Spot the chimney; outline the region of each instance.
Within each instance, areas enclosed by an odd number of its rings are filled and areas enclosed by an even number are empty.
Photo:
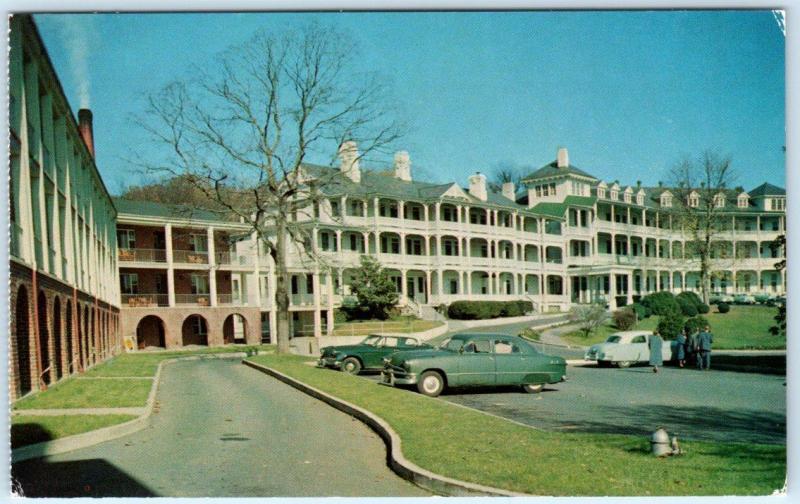
[[[567,148],[559,148],[557,156],[557,168],[565,168],[569,166],[569,159],[568,152]]]
[[[411,181],[411,164],[410,157],[407,151],[400,151],[394,154],[394,174],[395,178],[405,181]]]
[[[344,141],[339,148],[338,154],[340,159],[340,171],[346,176],[356,183],[360,183],[361,176],[358,156],[359,158],[357,143],[353,141]]]
[[[79,131],[93,159],[95,157],[95,153],[93,141],[93,137],[92,114],[91,110],[83,108],[78,111],[78,125]]]
[[[513,182],[507,182],[502,185],[502,192],[503,196],[510,200],[515,201],[515,186]]]
[[[468,178],[469,184],[469,193],[473,196],[482,201],[486,201],[488,197],[487,193],[486,184],[486,176],[478,172]]]

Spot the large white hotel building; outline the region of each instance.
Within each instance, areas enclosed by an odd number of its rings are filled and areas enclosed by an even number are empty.
[[[275,328],[274,264],[246,225],[207,213],[161,204],[110,198],[94,164],[91,112],[82,110],[75,121],[30,16],[12,17],[10,65],[11,203],[11,396],[13,400],[129,348],[258,343]],[[566,311],[572,304],[603,300],[613,309],[656,290],[699,291],[699,261],[686,252],[688,238],[672,214],[675,195],[666,187],[646,187],[605,182],[572,165],[566,148],[558,149],[556,159],[527,175],[519,189],[508,183],[499,191],[491,190],[483,174],[470,175],[467,185],[415,181],[408,153],[396,153],[393,164],[383,170],[361,170],[355,145],[347,142],[340,151],[339,167],[305,165],[303,178],[323,180],[324,201],[306,215],[297,217],[311,239],[290,257],[292,334],[322,336],[334,328],[334,309],[342,303],[363,253],[376,257],[395,279],[401,303],[425,315],[435,306],[459,300],[530,300],[537,312]],[[785,273],[774,268],[785,252],[771,245],[785,230],[785,190],[767,183],[746,191],[725,190],[714,197],[726,223],[714,269],[714,292],[785,294]]]

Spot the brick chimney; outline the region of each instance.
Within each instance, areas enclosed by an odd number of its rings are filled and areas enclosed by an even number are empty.
[[[503,196],[510,200],[515,201],[515,184],[512,182],[507,182],[502,184],[502,192]]]
[[[361,177],[359,162],[359,155],[357,143],[353,141],[346,141],[341,144],[338,152],[340,163],[340,171],[346,176],[356,183],[360,183]]]
[[[93,122],[91,109],[80,109],[78,112],[78,125],[79,131],[93,159],[95,157],[95,153],[93,139],[93,127],[92,122]]]

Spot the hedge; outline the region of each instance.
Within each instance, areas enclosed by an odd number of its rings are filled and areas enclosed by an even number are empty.
[[[705,328],[709,324],[707,319],[702,316],[695,316],[695,317],[687,319],[684,324],[685,329],[689,335],[696,333]]]
[[[516,301],[457,301],[452,303],[448,308],[448,317],[452,319],[463,320],[477,320],[506,317],[512,317],[521,316],[533,310],[533,304],[529,301],[518,300]]]
[[[660,318],[657,327],[658,331],[664,339],[675,339],[684,326],[684,321],[682,315],[677,312],[670,312]]]
[[[633,303],[630,307],[636,314],[638,320],[642,320],[649,317],[651,314],[646,307],[639,303]]]
[[[680,313],[681,309],[673,294],[666,291],[662,291],[646,295],[640,303],[646,307],[649,307],[653,315],[663,316],[669,313]]]
[[[718,309],[718,312],[722,314],[727,313],[730,311],[730,307],[728,303],[721,302],[717,305]]]
[[[685,297],[681,297],[680,295],[675,299],[678,304],[681,312],[684,316],[691,317],[698,315],[698,310],[695,304],[690,300]]]

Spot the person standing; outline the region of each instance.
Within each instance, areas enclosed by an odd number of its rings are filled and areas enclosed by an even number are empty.
[[[687,330],[686,334],[685,351],[685,362],[688,362],[690,366],[693,364],[697,367],[697,357],[696,353],[697,345],[697,331],[696,328],[694,333]]]
[[[675,350],[676,359],[680,368],[684,367],[686,355],[686,347],[687,335],[688,331],[684,328],[679,334],[676,339],[676,343]]]
[[[654,373],[658,373],[658,367],[663,365],[662,348],[663,340],[660,335],[658,329],[655,329],[650,337],[648,341],[648,346],[650,353],[649,363],[653,368]]]
[[[699,368],[705,370],[710,369],[710,357],[713,340],[713,336],[708,325],[706,325],[703,331],[699,333],[697,345],[699,354],[698,355]]]

